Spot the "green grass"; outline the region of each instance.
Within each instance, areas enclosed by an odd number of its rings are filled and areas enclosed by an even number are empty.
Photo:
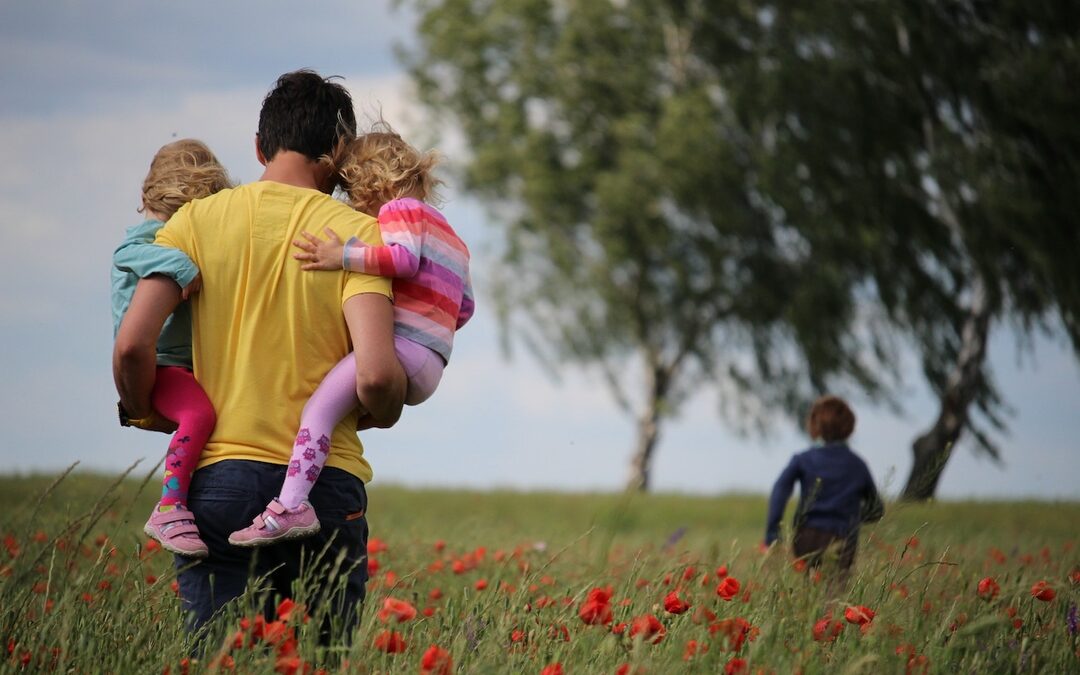
[[[244,597],[208,634],[209,655],[186,664],[191,672],[232,669],[238,672],[272,672],[302,663],[334,672],[419,672],[423,652],[432,644],[448,650],[458,673],[540,673],[545,666],[560,662],[565,673],[613,673],[624,664],[648,673],[717,673],[745,661],[749,672],[1076,672],[1080,667],[1077,639],[1067,617],[1078,601],[1076,535],[1080,504],[979,502],[892,505],[882,522],[863,531],[855,576],[846,587],[797,572],[783,551],[759,552],[766,500],[756,496],[615,495],[412,490],[375,483],[369,489],[371,535],[387,547],[371,555],[378,562],[360,630],[350,645],[326,649],[317,645],[312,625],[293,618],[289,624],[297,662],[281,659],[282,648],[242,635],[240,648],[233,641],[244,617],[252,617],[256,594]],[[0,505],[6,515],[0,526],[0,636],[7,648],[0,671],[113,672],[178,672],[191,646],[171,583],[175,576],[168,556],[148,550],[140,528],[157,496],[157,470],[124,479],[83,474],[0,478]],[[834,642],[815,642],[811,627],[829,613],[840,622],[849,605],[868,605],[877,615],[866,632],[845,623]],[[577,614],[590,589],[611,585],[613,622],[606,626],[586,625]],[[610,629],[649,613],[660,619],[666,634],[657,645]],[[408,602],[421,611],[413,621],[383,624],[376,615],[387,597]],[[716,596],[716,569],[722,564],[741,582],[740,592],[729,603]],[[388,654],[372,646],[375,636],[385,630],[397,631],[407,645],[402,653]],[[678,616],[665,612],[664,596],[676,589],[693,607]],[[994,577],[1002,590],[994,600],[979,599],[975,587],[983,577]],[[725,632],[737,618],[749,626],[737,653]],[[1029,590],[1043,579],[1057,592],[1052,602],[1035,601]],[[698,649],[686,659],[691,640]]]

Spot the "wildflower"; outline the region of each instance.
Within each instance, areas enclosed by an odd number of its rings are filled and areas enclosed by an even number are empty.
[[[833,620],[831,615],[827,615],[814,624],[812,630],[813,639],[818,642],[831,642],[835,640],[843,630],[844,623],[838,620]]]
[[[372,577],[376,575],[380,567],[380,564],[376,558],[369,556],[367,562],[367,572],[369,577]]]
[[[435,607],[427,606],[420,612],[426,617],[433,617],[437,610]]]
[[[796,572],[801,573],[805,571],[807,567],[807,562],[805,558],[798,558],[792,563],[793,568]]]
[[[549,637],[554,640],[560,639],[566,642],[570,642],[570,637],[568,629],[564,624],[553,624],[549,632]]]
[[[387,597],[377,615],[379,620],[384,623],[390,622],[391,618],[396,619],[397,623],[402,623],[414,619],[417,614],[416,608],[411,604],[406,601],[396,599],[391,597]]]
[[[420,675],[450,675],[453,671],[453,663],[450,653],[446,650],[433,644],[422,654]]]
[[[548,665],[543,668],[540,675],[564,675],[564,671],[561,663],[557,662]]]
[[[753,642],[760,630],[741,617],[731,619],[726,619],[710,624],[708,628],[710,634],[721,634],[726,643],[727,650],[734,653],[738,652],[747,639]]]
[[[850,623],[863,626],[871,622],[875,616],[875,612],[866,606],[849,606],[845,611],[845,618]]]
[[[429,596],[430,601],[437,601],[443,597],[443,593],[440,588],[436,587],[430,591]]]
[[[724,667],[724,673],[727,675],[743,675],[749,672],[749,668],[746,660],[739,658],[731,658]]]
[[[1031,595],[1038,600],[1045,602],[1051,602],[1056,596],[1056,592],[1049,585],[1046,581],[1039,581],[1034,584],[1031,590]]]
[[[660,643],[666,635],[666,628],[652,613],[634,618],[631,623],[629,634],[632,639],[640,635],[643,640],[652,642],[654,644]]]
[[[370,538],[367,544],[367,552],[369,555],[382,552],[389,549],[383,540],[376,538]]]
[[[440,539],[435,541],[434,548],[436,552],[442,552],[446,546],[446,542]]]
[[[485,590],[488,586],[488,581],[485,579],[478,579],[474,584],[474,588],[479,591]]]
[[[156,575],[149,574],[145,576],[145,581],[148,585],[152,585],[156,583],[157,579]]]
[[[726,601],[730,601],[739,591],[741,586],[738,580],[733,577],[728,576],[723,578],[716,590],[717,595]]]
[[[685,613],[691,606],[691,604],[681,599],[677,590],[669,593],[664,599],[663,605],[666,612],[677,615]]]
[[[626,630],[628,626],[627,622],[620,622],[611,626],[611,632],[614,634],[619,635],[623,634]]]
[[[395,631],[383,630],[374,637],[373,646],[379,650],[390,654],[404,652],[406,648],[406,643],[401,634]]]
[[[1000,593],[1000,586],[993,577],[986,577],[979,581],[977,588],[977,595],[984,600],[992,600]]]
[[[32,540],[37,543],[44,543],[48,541],[48,535],[44,531],[38,530],[32,536]]]
[[[455,559],[452,563],[451,568],[452,572],[457,575],[463,574],[468,569],[464,561],[460,559]]]
[[[1078,631],[1078,625],[1077,606],[1074,602],[1070,607],[1066,620],[1067,630],[1070,636],[1076,636]]]
[[[728,576],[728,569],[726,565],[720,565],[715,572],[718,579],[722,579]]]
[[[523,631],[519,629],[514,629],[510,635],[510,639],[511,643],[516,643],[523,642],[527,640],[527,634]]]
[[[695,640],[689,640],[686,645],[683,656],[683,661],[689,661],[696,655],[699,653],[704,653],[708,651],[708,645],[705,643],[700,643]]]
[[[683,573],[683,581],[689,581],[693,579],[696,575],[696,569],[692,566],[688,566]]]
[[[613,592],[612,586],[592,588],[579,610],[579,616],[583,622],[589,625],[606,625],[612,621],[612,613],[610,602]]]

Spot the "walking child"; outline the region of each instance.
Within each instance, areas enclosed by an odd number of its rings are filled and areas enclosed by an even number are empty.
[[[158,338],[155,379],[151,399],[156,415],[140,420],[130,419],[122,406],[118,407],[121,425],[161,431],[177,427],[167,450],[161,496],[143,530],[170,552],[196,558],[206,557],[208,552],[186,503],[188,488],[201,452],[216,423],[214,407],[192,373],[192,341],[190,305],[183,301],[166,321]],[[141,212],[147,220],[128,229],[122,243],[114,252],[111,279],[111,297],[115,336],[132,302],[138,280],[153,275],[166,275],[180,285],[184,300],[202,284],[199,270],[187,255],[178,250],[154,245],[155,234],[180,207],[192,200],[208,196],[231,186],[227,172],[208,148],[200,140],[184,139],[163,146],[155,155],[143,184]]]
[[[854,561],[860,523],[879,520],[883,514],[883,506],[866,463],[848,447],[847,440],[854,431],[856,418],[848,404],[837,396],[823,396],[814,403],[807,419],[806,428],[811,438],[820,443],[794,456],[775,482],[770,499],[764,543],[769,546],[778,539],[780,521],[795,483],[799,482],[800,496],[794,519],[793,554],[806,560],[808,569],[820,566],[824,553],[830,546],[839,545],[838,563],[841,577],[845,579]]]
[[[409,383],[404,403],[415,406],[433,395],[451,355],[454,334],[470,319],[474,311],[467,247],[439,211],[428,204],[439,181],[431,173],[438,160],[434,153],[419,152],[381,122],[376,129],[347,143],[334,161],[353,208],[377,217],[384,245],[371,247],[353,237],[344,243],[329,229],[325,241],[303,231],[306,241],[292,242],[304,251],[293,256],[305,262],[303,270],[345,270],[393,278],[395,351]],[[292,455],[279,496],[247,527],[232,533],[228,541],[237,546],[261,546],[281,540],[304,537],[319,531],[319,520],[307,498],[326,461],[333,430],[345,415],[359,405],[356,393],[356,360],[351,353],[329,372],[304,408]],[[371,422],[362,415],[357,427],[366,429]]]

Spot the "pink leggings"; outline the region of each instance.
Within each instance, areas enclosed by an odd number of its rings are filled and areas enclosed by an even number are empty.
[[[157,366],[155,384],[151,394],[151,404],[162,416],[178,424],[178,428],[171,441],[166,455],[161,504],[186,504],[189,485],[200,455],[216,423],[215,411],[205,392],[188,369],[175,366]]]
[[[334,428],[346,415],[360,405],[356,392],[356,372],[355,355],[351,353],[331,369],[307,403],[302,413],[299,430],[279,499],[286,508],[293,509],[307,498],[328,457]],[[441,378],[445,363],[439,354],[428,348],[395,335],[395,351],[408,380],[405,404],[417,405],[432,395]]]

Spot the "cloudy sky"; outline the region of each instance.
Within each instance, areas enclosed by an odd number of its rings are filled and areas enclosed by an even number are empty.
[[[197,137],[208,143],[240,182],[259,177],[252,143],[261,99],[280,73],[302,67],[344,76],[361,114],[379,111],[409,138],[428,137],[393,47],[411,41],[412,21],[386,1],[301,3],[274,1],[146,3],[129,0],[30,2],[0,0],[0,222],[5,240],[0,252],[0,424],[8,430],[0,451],[0,472],[56,471],[78,460],[83,468],[116,472],[142,457],[144,470],[161,458],[166,437],[117,427],[110,364],[112,334],[108,283],[111,254],[127,227],[137,223],[140,183],[156,148],[176,137]],[[396,429],[369,433],[365,440],[378,481],[419,485],[575,490],[620,488],[633,439],[632,426],[615,408],[599,381],[587,373],[564,373],[558,382],[518,350],[512,360],[503,358],[496,324],[485,301],[484,284],[497,228],[479,205],[451,190],[444,210],[474,251],[474,275],[479,297],[478,316],[458,336],[453,361],[435,398],[408,411]],[[1080,498],[1076,458],[1080,435],[1080,371],[1061,335],[1036,339],[1033,354],[1022,355],[1010,330],[999,326],[989,358],[1013,411],[1001,466],[975,458],[967,447],[958,452],[944,474],[939,495],[950,498],[982,497]],[[708,493],[728,491],[763,492],[805,439],[783,423],[769,438],[740,438],[727,431],[716,414],[716,399],[705,390],[665,430],[653,473],[657,490]],[[910,441],[932,418],[936,408],[913,370],[900,414],[854,401],[861,420],[852,444],[867,459],[878,482],[891,494],[899,490],[910,465]],[[433,140],[447,154],[459,153],[448,134]]]

